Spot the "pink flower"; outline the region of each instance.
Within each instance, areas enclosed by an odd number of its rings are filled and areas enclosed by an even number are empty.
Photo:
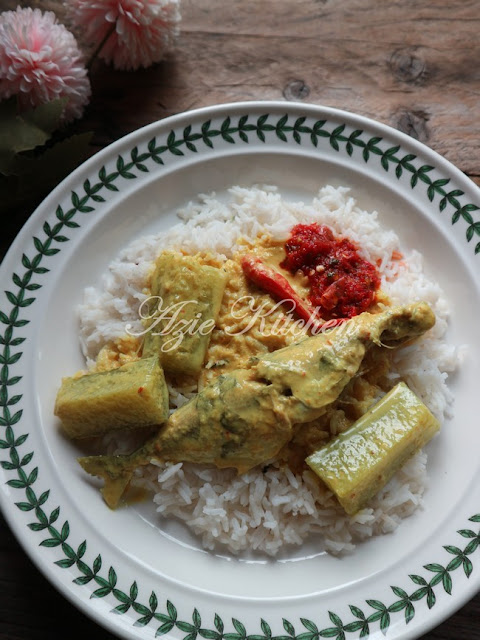
[[[84,31],[86,40],[100,48],[98,55],[107,62],[112,62],[117,69],[135,69],[148,66],[161,60],[172,45],[178,32],[178,24],[180,20],[179,0],[69,0],[65,4],[69,12],[69,16],[73,23]]]
[[[43,13],[37,9],[17,7],[17,11],[7,11],[0,14],[0,99],[8,98],[16,94],[22,108],[30,108],[60,98],[68,98],[62,117],[65,122],[82,116],[84,107],[88,102],[91,91],[86,69],[82,62],[82,57],[74,36],[61,24],[57,22],[55,14],[51,12]]]

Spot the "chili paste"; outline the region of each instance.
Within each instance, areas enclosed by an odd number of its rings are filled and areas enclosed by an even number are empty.
[[[308,278],[310,289],[309,300],[317,308],[324,319],[342,318],[350,318],[368,309],[375,299],[380,283],[380,276],[375,266],[360,256],[354,243],[345,238],[337,237],[327,226],[314,223],[310,225],[298,224],[292,229],[290,237],[285,245],[286,258],[279,265],[292,273],[300,271]]]

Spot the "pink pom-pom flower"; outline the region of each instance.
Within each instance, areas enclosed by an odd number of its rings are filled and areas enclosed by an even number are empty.
[[[21,108],[31,108],[58,98],[68,98],[62,117],[64,123],[82,116],[85,105],[89,102],[91,89],[85,66],[75,37],[62,24],[58,23],[55,14],[51,12],[42,13],[39,9],[23,8],[17,7],[17,11],[6,11],[0,14],[0,100],[16,95]]]
[[[99,48],[98,55],[108,63],[112,62],[116,69],[134,70],[160,61],[171,48],[178,33],[178,24],[180,20],[179,0],[68,0],[65,4],[72,23],[83,31],[86,40]]]

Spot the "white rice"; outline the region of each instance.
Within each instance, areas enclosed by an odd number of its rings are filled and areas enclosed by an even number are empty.
[[[363,257],[379,265],[383,289],[395,305],[425,300],[432,306],[437,318],[436,326],[418,345],[397,350],[391,377],[401,377],[423,400],[441,422],[449,414],[453,399],[446,383],[447,376],[459,363],[456,349],[445,342],[448,316],[448,303],[439,285],[424,275],[422,255],[402,247],[396,234],[380,226],[377,213],[360,210],[346,188],[323,187],[310,203],[286,201],[277,188],[264,186],[250,188],[232,187],[229,202],[220,202],[214,194],[202,196],[179,213],[180,222],[165,233],[144,237],[131,243],[110,266],[98,288],[87,288],[79,313],[81,319],[80,338],[87,365],[92,366],[101,347],[108,342],[124,335],[127,322],[135,330],[141,330],[138,317],[138,305],[146,296],[145,283],[152,264],[160,251],[166,248],[179,248],[190,253],[208,249],[227,258],[236,250],[239,238],[254,241],[259,233],[268,233],[277,239],[286,239],[291,228],[299,222],[328,224],[336,233],[346,235],[360,246]],[[317,548],[336,554],[352,551],[356,543],[371,536],[390,532],[421,506],[426,484],[426,453],[420,452],[406,464],[372,502],[370,507],[353,516],[347,516],[328,490],[320,487],[309,471],[300,476],[273,466],[266,471],[255,469],[240,476],[230,470],[220,470],[188,463],[150,465],[137,470],[135,483],[150,488],[160,516],[177,518],[198,535],[206,549],[227,549],[234,554],[253,549],[273,556],[288,545],[299,545],[312,536]],[[172,408],[183,405],[192,394],[169,389]],[[404,260],[391,261],[392,251],[402,252]]]

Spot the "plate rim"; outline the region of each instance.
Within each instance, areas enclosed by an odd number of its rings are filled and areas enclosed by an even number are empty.
[[[349,124],[361,125],[371,133],[376,130],[385,132],[391,140],[398,140],[400,147],[414,149],[425,158],[431,157],[436,169],[450,176],[465,189],[465,193],[472,192],[480,202],[480,188],[458,168],[431,148],[388,125],[350,111],[301,102],[288,102],[277,100],[260,101],[256,100],[228,103],[208,106],[179,113],[146,125],[127,134],[96,153],[68,176],[44,199],[27,220],[7,252],[0,268],[1,277],[11,272],[9,267],[25,238],[31,235],[31,231],[41,219],[42,214],[46,216],[56,203],[61,200],[61,195],[68,186],[78,184],[80,176],[92,175],[94,167],[100,167],[103,161],[113,157],[124,147],[133,145],[136,140],[143,139],[149,132],[158,131],[158,135],[174,130],[184,121],[201,119],[210,116],[218,118],[227,113],[237,112],[251,113],[260,109],[270,113],[282,111],[291,115],[299,111],[308,116],[319,117],[324,115],[327,120],[339,119]],[[29,558],[56,589],[60,592],[60,586],[54,578],[53,562],[47,563],[38,551],[29,544],[24,536],[19,533],[26,527],[15,518],[14,505],[6,501],[4,493],[0,490],[0,508],[13,534]],[[480,588],[480,580],[476,586],[464,592],[461,600],[456,599],[452,607],[445,607],[443,611],[418,631],[424,633],[442,622],[471,599]],[[87,602],[75,598],[72,591],[60,593],[86,615],[102,626],[111,631],[110,619],[100,615],[89,607]],[[417,627],[413,635],[403,633],[402,638],[417,637]],[[113,633],[120,633],[117,628],[113,626]],[[126,638],[134,637],[127,632]]]

